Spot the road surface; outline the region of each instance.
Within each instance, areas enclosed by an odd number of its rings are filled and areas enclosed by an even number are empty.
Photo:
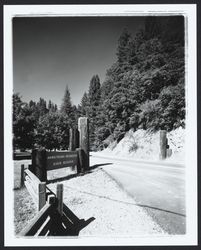
[[[115,158],[93,153],[90,158],[91,166],[98,165],[104,169],[111,177],[117,181],[121,187],[134,198],[137,204],[145,208],[149,214],[164,230],[171,234],[184,234],[186,229],[185,224],[186,219],[185,214],[185,171],[184,166],[178,164],[152,163],[122,159]]]

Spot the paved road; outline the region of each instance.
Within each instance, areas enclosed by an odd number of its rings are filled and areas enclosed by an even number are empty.
[[[185,233],[185,171],[184,166],[177,164],[163,164],[165,163],[150,164],[146,162],[137,162],[128,160],[114,159],[111,157],[103,157],[99,155],[93,154],[90,160],[92,165],[95,164],[100,164],[104,170],[122,186],[130,195],[134,197],[138,205],[143,206],[152,217],[163,229],[172,234],[181,234]],[[101,165],[109,163],[108,165]]]

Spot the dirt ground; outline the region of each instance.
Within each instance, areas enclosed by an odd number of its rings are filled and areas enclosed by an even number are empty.
[[[64,192],[63,202],[81,219],[88,219],[93,216],[96,219],[80,232],[80,236],[100,236],[109,237],[141,235],[162,235],[166,234],[159,225],[154,222],[144,209],[138,206],[133,198],[132,198],[123,191],[114,180],[109,177],[105,171],[98,167],[81,176],[74,176],[69,179],[47,185],[55,193],[57,183],[63,183],[64,187]],[[15,229],[15,233],[18,234],[30,221],[37,214],[37,208],[27,190],[25,187],[19,189],[20,165],[18,162],[15,166],[15,174],[14,205],[14,213],[15,217],[14,221]],[[63,169],[58,173],[51,171],[49,175],[50,179],[58,177],[62,175],[69,174],[69,170]]]

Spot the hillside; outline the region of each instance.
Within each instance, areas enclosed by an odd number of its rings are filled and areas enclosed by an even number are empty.
[[[107,148],[102,151],[103,153],[116,155],[126,157],[128,156],[136,159],[151,160],[159,160],[159,132],[153,132],[140,129],[134,132],[131,128],[125,135],[124,138],[117,143],[117,141],[110,141],[109,143],[110,138],[104,141],[107,144],[109,144]],[[172,156],[166,161],[184,162],[185,158],[185,129],[180,127],[167,133],[168,143],[172,152]]]

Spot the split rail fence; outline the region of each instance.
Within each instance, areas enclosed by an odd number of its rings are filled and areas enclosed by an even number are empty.
[[[42,182],[28,169],[24,171],[24,184],[32,197],[37,206],[38,210],[37,214],[29,224],[20,232],[19,236],[77,236],[82,229],[95,219],[94,217],[89,218],[88,220],[80,219],[63,203],[63,184],[57,184],[56,189],[56,194],[47,187],[45,182]]]

